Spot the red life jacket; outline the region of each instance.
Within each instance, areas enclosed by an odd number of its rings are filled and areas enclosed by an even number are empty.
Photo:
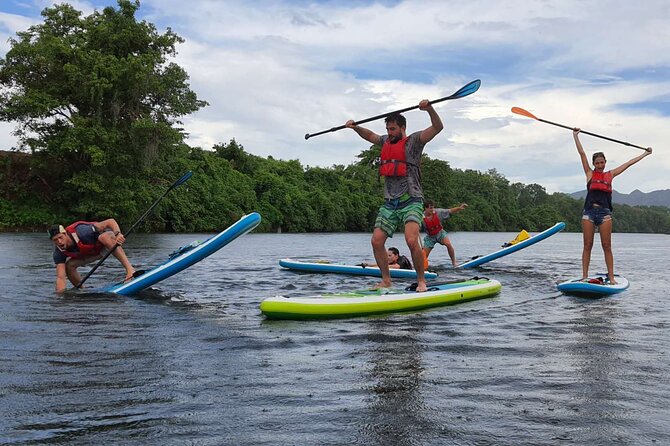
[[[589,190],[596,190],[611,193],[613,189],[612,188],[612,175],[611,171],[601,172],[594,170],[592,173],[592,177],[589,184]]]
[[[381,154],[381,164],[379,168],[379,172],[381,176],[394,177],[402,177],[407,176],[407,167],[405,147],[408,136],[395,143],[391,143],[389,139],[387,138],[382,147]]]
[[[443,228],[440,220],[438,215],[435,211],[431,217],[425,217],[423,218],[425,228],[429,236],[437,235]]]
[[[94,222],[78,221],[73,223],[65,228],[66,233],[74,240],[79,251],[62,251],[65,256],[72,258],[80,258],[92,256],[100,254],[104,246],[98,241],[93,244],[87,244],[82,242],[79,238],[76,232],[76,227],[81,224],[89,224],[93,226]]]

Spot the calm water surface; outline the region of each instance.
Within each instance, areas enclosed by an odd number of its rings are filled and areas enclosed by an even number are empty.
[[[0,444],[138,444],[331,445],[670,444],[670,306],[668,302],[670,246],[668,235],[613,234],[617,272],[631,280],[631,288],[620,296],[594,300],[563,296],[555,290],[555,283],[580,274],[581,234],[561,233],[534,246],[475,270],[455,271],[447,267],[447,252],[439,246],[430,257],[444,280],[482,275],[502,281],[503,291],[496,297],[455,306],[387,316],[316,322],[268,321],[257,310],[261,299],[277,294],[301,295],[363,288],[375,282],[374,278],[292,273],[277,266],[279,257],[322,258],[354,263],[372,259],[368,234],[251,234],[232,243],[209,259],[160,284],[160,288],[132,298],[90,294],[55,296],[50,242],[43,234],[1,234],[0,289]],[[176,247],[209,235],[133,235],[126,249],[137,267],[154,266]],[[452,233],[459,260],[494,250],[515,233]],[[121,278],[124,271],[111,259],[91,279],[89,285],[101,286]],[[594,270],[603,270],[602,251],[594,249]],[[399,234],[388,243],[407,251]]]

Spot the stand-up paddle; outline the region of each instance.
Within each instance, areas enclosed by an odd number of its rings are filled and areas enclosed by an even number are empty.
[[[192,171],[189,171],[185,174],[168,188],[150,207],[124,234],[126,238],[146,217],[171,190],[179,186],[188,180],[193,175]],[[100,260],[74,288],[80,288],[84,283],[97,269],[116,249],[119,245],[117,244],[103,256]]]
[[[526,110],[519,107],[512,107],[511,111],[516,114],[518,114],[542,122],[556,126],[571,130],[575,128],[569,126],[553,122],[539,118],[534,115]],[[604,136],[586,131],[582,130],[581,129],[580,134],[585,134],[617,143],[636,148],[647,151],[647,148],[636,145],[628,142],[622,141]]]
[[[449,96],[434,100],[429,102],[431,105],[437,103],[448,100],[461,98],[475,93],[479,89],[481,82],[478,78],[464,86],[456,92]],[[382,114],[361,120],[356,121],[354,125],[358,125],[383,118],[395,113],[402,113],[419,108],[417,104],[416,106],[409,107],[395,111]],[[344,125],[343,125],[312,134],[306,134],[305,139],[323,134],[340,130],[347,127]]]

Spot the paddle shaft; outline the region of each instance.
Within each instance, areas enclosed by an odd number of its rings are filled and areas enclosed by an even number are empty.
[[[569,126],[542,119],[523,109],[518,107],[512,107],[512,112],[524,116],[549,124],[570,130],[574,130],[574,128]],[[647,148],[640,146],[627,142],[615,139],[601,135],[586,131],[580,129],[580,133],[586,134],[592,136],[603,139],[613,142],[647,151]]]
[[[420,108],[417,104],[416,106],[409,107],[395,111],[382,114],[355,122],[354,125],[358,125],[373,121],[384,118],[392,114],[402,113],[416,109]],[[340,130],[346,128],[346,125],[342,125],[326,130],[322,131],[312,134],[306,134],[305,139],[316,136]],[[440,102],[450,99],[452,98],[450,96],[431,101],[430,102],[431,105]]]
[[[592,136],[613,142],[628,146],[637,148],[643,150],[647,151],[647,148],[640,146],[627,142],[615,139],[583,130],[580,130],[580,133]],[[539,118],[535,118],[539,121],[567,129],[573,130],[575,128],[564,125]]]
[[[455,93],[449,96],[434,100],[429,102],[430,105],[438,103],[447,100],[460,98],[476,92],[479,88],[480,82],[479,80],[475,80],[463,87]],[[419,108],[419,105],[413,106],[375,116],[354,122],[354,125],[359,125],[386,117],[392,114],[407,112]],[[346,125],[342,125],[312,134],[306,134],[305,137],[306,140],[312,137],[340,130],[346,128]]]
[[[188,180],[192,175],[192,171],[189,171],[167,189],[147,210],[124,234],[126,238],[147,216],[171,190],[177,187]],[[116,244],[113,248],[109,250],[75,287],[76,288],[80,288],[84,283],[120,245]]]

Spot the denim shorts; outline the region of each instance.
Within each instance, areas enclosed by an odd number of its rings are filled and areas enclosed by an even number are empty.
[[[590,221],[596,226],[600,226],[603,222],[607,221],[612,220],[612,212],[610,209],[603,207],[594,207],[588,210],[584,210],[583,213],[582,219]]]

